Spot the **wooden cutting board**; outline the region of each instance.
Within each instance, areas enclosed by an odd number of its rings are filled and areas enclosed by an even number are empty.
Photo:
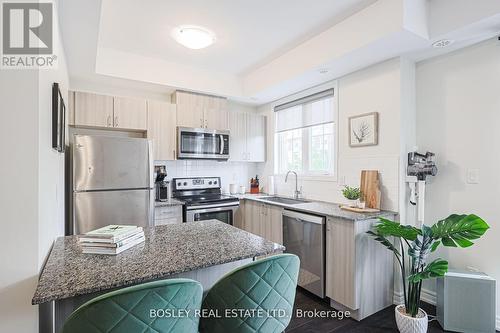
[[[365,208],[380,209],[381,194],[379,186],[379,174],[378,170],[362,170],[361,173],[360,189],[363,195],[365,202]]]
[[[369,208],[361,208],[346,206],[340,206],[341,209],[353,212],[362,213],[369,213],[380,212],[380,210],[379,209]]]

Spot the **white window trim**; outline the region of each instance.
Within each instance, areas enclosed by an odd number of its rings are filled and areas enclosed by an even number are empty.
[[[315,181],[321,181],[338,182],[339,150],[339,137],[340,139],[339,130],[339,100],[338,81],[337,80],[321,85],[315,87],[293,95],[286,98],[286,100],[281,100],[276,104],[281,104],[323,91],[327,89],[334,89],[333,103],[335,107],[334,122],[334,143],[333,152],[334,160],[333,164],[334,168],[333,172],[328,174],[308,173],[297,172],[298,180]],[[277,154],[278,150],[276,136],[275,127],[274,125],[273,132],[273,173],[274,177],[285,178],[286,174],[280,173],[276,170],[278,169]]]

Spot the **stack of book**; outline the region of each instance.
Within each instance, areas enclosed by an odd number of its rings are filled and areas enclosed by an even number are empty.
[[[99,254],[116,255],[140,243],[144,242],[145,238],[143,229],[140,227],[128,225],[108,225],[108,226],[88,232],[86,234],[79,236],[79,242],[83,253],[94,254]]]

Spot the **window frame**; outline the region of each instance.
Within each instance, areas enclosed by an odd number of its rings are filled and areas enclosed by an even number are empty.
[[[280,104],[292,102],[315,94],[328,89],[333,89],[333,104],[334,108],[333,123],[333,160],[332,164],[333,170],[327,173],[317,172],[311,172],[297,171],[298,179],[309,180],[331,181],[334,182],[338,181],[338,164],[339,158],[338,154],[339,140],[339,128],[338,124],[339,120],[339,112],[338,85],[337,80],[327,85],[322,85],[314,89],[290,96],[286,101],[282,100],[283,103],[276,103]],[[274,117],[273,138],[274,142],[273,147],[273,176],[285,178],[286,173],[281,173],[279,169],[279,164],[280,152],[278,138],[279,133],[276,130],[276,113],[273,109]],[[302,151],[310,155],[309,146],[310,134],[309,132],[305,139],[302,139]],[[310,132],[311,127],[307,128]],[[302,161],[303,165],[307,162]]]

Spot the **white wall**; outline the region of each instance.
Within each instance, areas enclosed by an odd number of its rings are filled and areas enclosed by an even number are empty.
[[[68,110],[68,74],[64,49],[61,40],[60,32],[57,19],[55,21],[54,30],[56,34],[54,41],[58,56],[58,68],[54,70],[43,70],[39,72],[38,87],[39,129],[38,146],[39,168],[38,172],[39,176],[38,180],[39,184],[39,242],[38,267],[41,269],[56,237],[64,236],[64,210],[65,206],[64,199],[65,192],[64,181],[64,154],[59,153],[52,149],[52,85],[55,81],[59,83],[61,92],[66,104],[66,110]]]
[[[37,332],[37,307],[31,305],[31,300],[37,280],[38,268],[38,96],[37,71],[0,70],[0,150],[2,157],[0,165],[0,201],[1,223],[3,236],[0,245],[0,332]]]
[[[432,224],[451,213],[475,213],[487,221],[491,227],[483,238],[469,249],[441,248],[437,254],[449,260],[450,267],[458,268],[475,267],[500,281],[500,262],[498,241],[500,237],[498,222],[500,215],[497,202],[500,195],[500,176],[498,172],[500,161],[499,147],[500,143],[500,93],[500,42],[494,39],[442,57],[419,63],[417,67],[417,139],[420,150],[429,150],[436,153],[439,171],[437,176],[430,179],[426,194],[426,207],[425,218],[427,224]],[[469,184],[465,181],[468,168],[479,170],[479,184]],[[500,329],[500,289],[497,288],[497,329]],[[435,281],[424,286],[431,291],[435,291]]]
[[[56,237],[63,234],[64,193],[63,184],[63,157],[51,149],[51,90],[52,82],[59,81],[63,84],[62,94],[67,94],[67,75],[63,49],[57,32],[54,42],[59,49],[58,55],[59,63],[59,70],[0,70],[0,151],[2,158],[0,165],[0,207],[3,235],[0,247],[0,332],[38,332],[38,307],[31,305],[31,301],[43,261]]]
[[[399,165],[400,153],[401,71],[401,60],[393,59],[356,72],[338,79],[338,134],[337,177],[327,179],[309,178],[305,177],[299,180],[299,186],[303,185],[303,193],[306,198],[332,202],[345,202],[340,191],[344,184],[359,186],[360,172],[364,169],[377,169],[381,173],[382,209],[398,211]],[[348,143],[348,117],[374,111],[379,112],[379,144],[375,146],[351,148]],[[305,91],[290,97],[259,107],[259,112],[266,114],[268,119],[267,163],[259,164],[259,173],[265,176],[274,174],[273,148],[274,144],[274,118],[273,107],[286,101],[293,99],[332,87],[336,84],[332,82]],[[278,194],[291,195],[293,191],[294,182],[284,183],[284,176],[278,176],[275,182]]]

